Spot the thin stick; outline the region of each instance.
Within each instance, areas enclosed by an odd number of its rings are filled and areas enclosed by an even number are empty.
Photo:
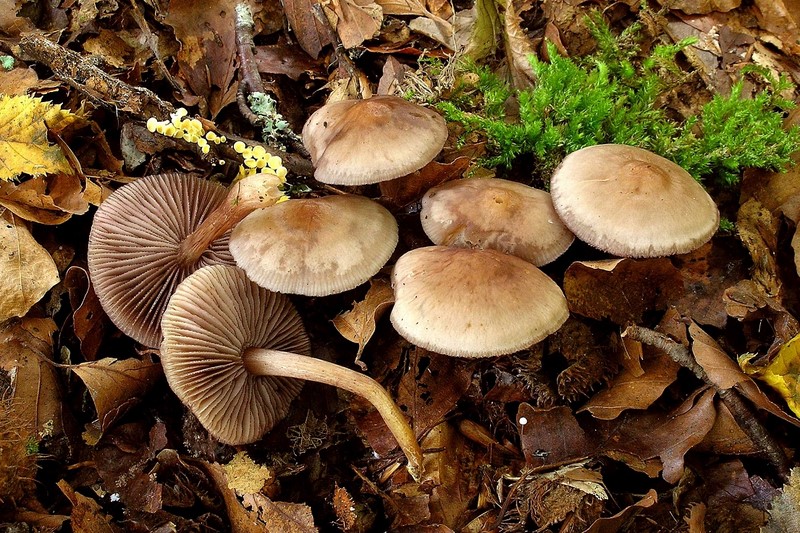
[[[675,361],[682,366],[689,369],[702,381],[716,390],[719,396],[728,408],[738,424],[753,443],[758,446],[784,481],[788,479],[789,466],[787,458],[783,450],[777,442],[758,420],[756,414],[751,407],[742,401],[735,389],[721,389],[714,384],[705,371],[695,360],[687,347],[659,332],[646,328],[634,325],[626,328],[622,335],[664,351]]]
[[[385,389],[376,381],[365,375],[339,365],[319,359],[287,352],[258,348],[250,348],[244,352],[242,358],[245,368],[253,375],[289,377],[322,383],[343,389],[363,397],[376,408],[408,459],[408,471],[416,481],[420,480],[422,472],[422,453],[413,431],[402,412]]]

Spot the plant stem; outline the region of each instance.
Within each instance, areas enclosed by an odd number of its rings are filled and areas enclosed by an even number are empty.
[[[187,267],[195,264],[214,240],[218,239],[250,213],[256,209],[268,207],[276,203],[283,195],[279,188],[283,181],[278,176],[264,173],[246,177],[232,184],[224,202],[209,214],[207,218],[191,233],[181,242],[178,254],[178,261],[182,266]]]
[[[422,453],[413,431],[402,412],[385,389],[378,382],[367,376],[342,366],[316,358],[282,351],[259,348],[249,348],[243,353],[242,358],[245,368],[254,375],[289,377],[322,383],[338,387],[363,397],[376,408],[408,459],[408,471],[417,482],[422,474]]]

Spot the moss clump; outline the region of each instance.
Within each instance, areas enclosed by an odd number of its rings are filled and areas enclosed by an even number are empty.
[[[728,97],[716,95],[704,106],[699,114],[681,123],[669,119],[660,103],[663,95],[686,78],[675,62],[676,55],[695,40],[688,39],[672,45],[656,45],[647,57],[637,60],[639,25],[633,25],[618,36],[614,36],[598,14],[589,18],[589,26],[599,46],[591,56],[575,59],[561,57],[553,45],[549,46],[550,63],[529,57],[537,82],[533,88],[516,92],[485,67],[467,67],[477,75],[477,96],[466,100],[461,93],[439,104],[448,120],[460,123],[470,132],[477,132],[487,138],[491,155],[485,164],[510,166],[519,155],[532,154],[538,173],[547,177],[564,156],[583,147],[603,143],[615,143],[639,146],[673,160],[699,179],[711,176],[726,184],[737,183],[744,166],[778,170],[791,161],[789,155],[800,148],[800,129],[782,130],[783,114],[794,105],[779,94],[792,85],[785,78],[775,79],[764,76],[768,86],[751,99],[742,99],[743,82],[735,83]],[[519,104],[519,117],[513,120],[506,116],[506,103],[513,95]]]

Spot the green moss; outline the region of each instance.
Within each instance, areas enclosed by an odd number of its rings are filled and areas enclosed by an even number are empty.
[[[781,127],[784,112],[793,106],[778,94],[792,85],[784,78],[773,79],[760,73],[769,84],[751,99],[742,98],[742,82],[736,83],[728,97],[717,95],[703,107],[700,114],[682,123],[670,120],[660,102],[663,95],[685,80],[686,76],[675,63],[676,54],[695,41],[687,39],[675,44],[655,46],[647,57],[638,58],[639,26],[633,25],[618,36],[614,36],[600,15],[595,14],[587,21],[598,45],[593,55],[577,59],[561,57],[553,45],[548,46],[550,63],[529,57],[537,82],[532,89],[515,92],[486,67],[468,66],[468,70],[478,74],[477,94],[467,100],[460,92],[438,104],[448,120],[462,124],[468,133],[477,132],[487,139],[490,154],[485,163],[490,166],[509,166],[521,155],[532,155],[538,175],[547,177],[565,155],[580,148],[601,143],[617,143],[639,146],[674,160],[699,180],[711,176],[726,184],[736,183],[744,167],[779,169],[790,161],[789,155],[800,148],[800,129],[785,131]],[[506,104],[513,95],[519,104],[519,116],[512,119],[506,116]]]

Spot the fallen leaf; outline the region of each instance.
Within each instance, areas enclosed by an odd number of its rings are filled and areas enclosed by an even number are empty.
[[[749,363],[755,354],[747,354],[739,358],[739,365],[745,373],[767,383],[785,399],[788,406],[796,415],[800,416],[800,382],[797,377],[800,372],[800,334],[783,345],[776,357],[763,367],[758,367]]]
[[[72,530],[84,533],[114,533],[124,531],[113,523],[110,515],[104,513],[100,505],[94,500],[75,491],[64,479],[57,482],[58,487],[73,507],[70,516]]]
[[[531,40],[521,26],[522,20],[519,14],[532,8],[532,2],[528,0],[505,0],[504,29],[504,36],[506,59],[513,86],[518,90],[522,90],[532,87],[536,80],[536,76],[531,65],[529,57],[536,54]]]
[[[332,322],[340,334],[349,341],[358,344],[358,348],[355,363],[359,365],[362,370],[367,370],[366,366],[360,359],[365,346],[375,332],[376,323],[394,301],[394,293],[390,283],[383,279],[372,279],[370,283],[370,287],[362,301],[355,303],[352,310],[343,313],[334,318]]]
[[[381,199],[398,209],[420,199],[428,189],[445,182],[461,177],[470,165],[470,157],[462,156],[448,163],[439,163],[433,160],[421,169],[409,175],[380,183]]]
[[[12,215],[0,217],[0,296],[0,323],[12,317],[22,316],[52,288],[59,280],[58,270],[50,254],[36,242],[27,228],[17,217]]]
[[[360,45],[366,40],[372,39],[379,30],[383,19],[383,12],[380,6],[372,0],[330,0],[323,5],[329,19],[334,18],[332,23],[345,49],[353,48]]]
[[[521,443],[522,450],[528,467],[537,468],[571,462],[590,456],[596,451],[596,446],[578,424],[569,407],[559,406],[547,409],[536,408],[527,403],[521,403],[517,412],[516,421]]]
[[[317,3],[315,0],[284,0],[283,3],[288,22],[296,37],[301,48],[310,56],[314,59],[318,58],[321,50],[326,45],[331,43],[322,27],[322,23],[314,16],[312,6]]]
[[[562,467],[555,471],[533,477],[530,481],[526,481],[520,488],[530,508],[529,514],[538,528],[543,529],[561,522],[560,531],[573,531],[572,525],[576,523],[584,524],[592,521],[600,515],[609,496],[602,483],[601,473],[585,468],[583,462]]]
[[[492,0],[476,0],[472,8],[457,12],[455,16],[455,50],[463,51],[464,56],[477,61],[493,53],[497,47],[502,26],[496,3]]]
[[[739,7],[742,0],[673,0],[669,5],[669,9],[675,9],[680,10],[689,15],[704,14],[715,12],[727,12]]]
[[[643,374],[637,375],[626,369],[621,372],[612,380],[608,387],[591,398],[578,412],[589,411],[595,418],[607,420],[617,418],[625,409],[646,409],[659,398],[665,389],[676,380],[680,366],[661,350],[648,350],[642,364]]]
[[[595,261],[579,261],[571,264],[566,271],[564,277],[564,291],[571,311],[596,320],[608,319],[617,324],[623,325],[642,322],[645,313],[652,311],[665,310],[669,302],[681,291],[683,284],[678,271],[667,258],[641,259],[619,259]]]
[[[77,119],[76,115],[61,109],[61,105],[54,105],[44,102],[38,97],[0,95],[0,180],[9,180],[24,174],[34,176],[61,172],[69,174],[73,171],[61,149],[49,142],[47,137],[48,129],[63,127]]]
[[[144,361],[134,358],[120,360],[108,357],[99,360],[70,366],[71,370],[77,374],[84,383],[92,398],[98,415],[99,429],[104,432],[119,418],[139,402],[162,375],[161,365],[150,361]]]
[[[800,468],[795,467],[791,470],[789,479],[782,488],[780,494],[772,500],[769,512],[769,519],[761,530],[762,533],[783,533],[793,531],[800,531]]]
[[[67,270],[64,277],[64,284],[69,294],[70,304],[72,308],[73,330],[80,343],[81,353],[88,362],[96,359],[104,336],[105,329],[110,323],[90,282],[88,271],[82,267],[70,266]]]
[[[294,80],[298,80],[304,74],[314,78],[324,77],[325,73],[324,69],[320,63],[312,59],[308,54],[294,46],[283,44],[276,44],[267,46],[256,46],[254,50],[254,58],[259,72],[269,74],[284,74]]]
[[[3,93],[7,95],[24,95],[37,84],[39,80],[35,70],[29,67],[23,68],[15,68],[9,71],[0,69],[0,86],[3,87]],[[0,6],[0,10],[4,9]]]
[[[753,261],[752,279],[764,288],[767,296],[774,297],[779,295],[781,284],[777,271],[776,259],[777,247],[777,234],[780,222],[761,203],[754,199],[750,199],[741,205],[737,214],[736,227],[738,236],[748,250]]]
[[[7,208],[18,216],[26,220],[48,225],[55,225],[63,223],[74,214],[85,214],[89,208],[89,203],[84,196],[84,190],[78,175],[58,174],[29,179],[19,184],[8,182],[0,182],[0,204]]]
[[[584,533],[615,533],[622,530],[623,526],[630,522],[631,518],[643,510],[652,506],[658,501],[658,497],[657,493],[654,489],[650,489],[640,500],[626,507],[614,515],[597,519],[591,525]]]
[[[800,4],[795,0],[755,0],[755,14],[762,29],[780,39],[778,46],[790,54],[797,54],[800,48],[797,37],[800,32]]]

